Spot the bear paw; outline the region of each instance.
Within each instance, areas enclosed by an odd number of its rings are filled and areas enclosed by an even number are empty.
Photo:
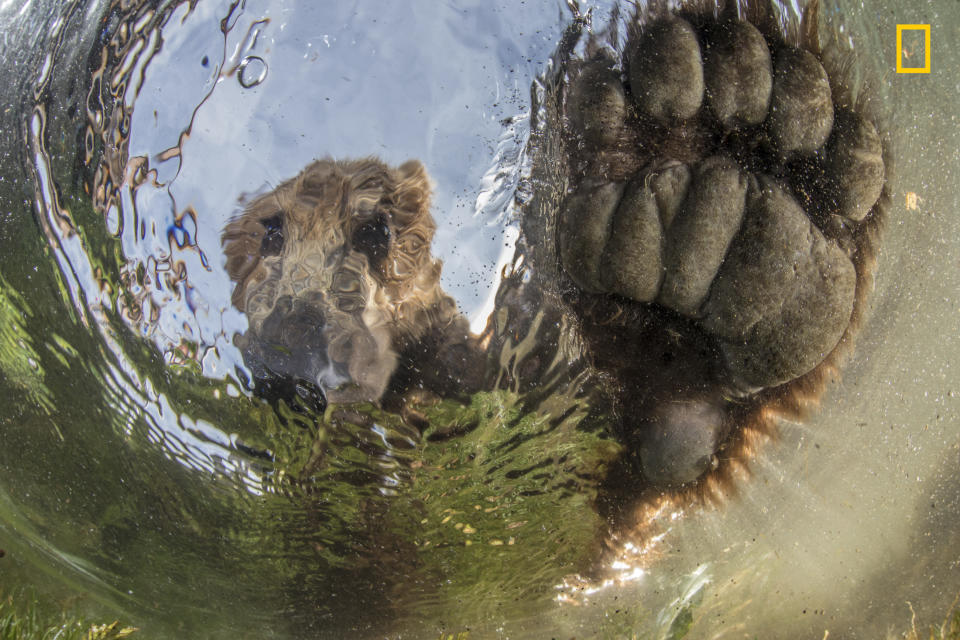
[[[556,228],[560,265],[585,295],[604,296],[657,313],[678,317],[711,345],[717,355],[719,392],[705,394],[683,382],[646,410],[639,454],[648,480],[683,485],[706,471],[727,430],[724,396],[747,397],[805,376],[823,362],[846,334],[857,301],[858,271],[855,239],[880,198],[885,178],[881,139],[875,125],[852,108],[835,104],[831,79],[815,52],[787,44],[741,19],[686,19],[670,15],[634,27],[621,61],[605,50],[571,67],[563,110],[574,174],[580,176],[560,206]],[[688,349],[692,358],[703,349]]]

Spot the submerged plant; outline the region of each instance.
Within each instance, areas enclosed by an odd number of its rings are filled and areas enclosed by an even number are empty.
[[[106,624],[94,624],[64,609],[57,614],[46,612],[39,601],[37,594],[31,590],[19,590],[0,600],[0,640],[117,640],[132,636],[139,630],[135,627],[121,626],[119,620]]]
[[[917,629],[916,614],[912,605],[908,602],[911,613],[911,629],[897,637],[903,640],[960,640],[960,607],[958,603],[960,599],[959,593],[951,605],[949,610],[939,627],[930,624],[927,636]]]

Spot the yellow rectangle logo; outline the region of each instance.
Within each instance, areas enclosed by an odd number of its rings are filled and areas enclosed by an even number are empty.
[[[896,34],[896,44],[897,56],[896,69],[897,73],[930,73],[931,63],[931,49],[930,24],[898,24]],[[920,67],[916,67],[904,66],[904,61],[916,56],[917,52],[915,47],[904,49],[903,44],[903,31],[922,31],[924,35],[924,66]]]

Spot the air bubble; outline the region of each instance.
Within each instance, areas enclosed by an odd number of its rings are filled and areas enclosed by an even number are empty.
[[[241,85],[245,88],[251,88],[260,84],[265,80],[268,68],[266,62],[258,56],[246,56],[239,66],[239,71],[238,78]]]

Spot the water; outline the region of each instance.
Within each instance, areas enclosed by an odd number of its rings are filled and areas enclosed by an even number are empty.
[[[316,157],[378,155],[393,165],[417,157],[434,181],[435,253],[444,261],[442,283],[477,330],[482,328],[519,232],[517,215],[529,197],[531,94],[555,70],[554,54],[573,18],[565,3],[325,6],[291,2],[115,4],[77,2],[54,8],[36,0],[21,7],[0,3],[7,91],[2,108],[0,347],[3,446],[0,450],[0,575],[7,580],[87,591],[89,607],[127,616],[151,637],[419,637],[470,630],[475,637],[678,637],[689,622],[689,637],[876,637],[909,624],[909,600],[922,621],[938,621],[959,590],[960,420],[959,333],[958,115],[960,7],[947,0],[910,8],[894,2],[825,2],[823,21],[853,45],[887,107],[897,155],[893,200],[872,303],[853,358],[809,422],[782,424],[779,441],[764,447],[737,496],[712,510],[684,512],[641,557],[564,592],[555,587],[590,572],[604,524],[590,504],[617,449],[601,401],[573,374],[545,401],[509,391],[475,397],[468,410],[448,401],[424,410],[462,428],[424,440],[395,414],[366,408],[329,415],[319,433],[315,414],[272,408],[246,393],[243,359],[232,338],[247,329],[247,319],[233,307],[220,244],[221,230],[251,199],[275,187]],[[931,74],[894,74],[896,24],[931,23]],[[604,25],[613,7],[593,7],[594,25]],[[784,2],[785,17],[800,11]]]

